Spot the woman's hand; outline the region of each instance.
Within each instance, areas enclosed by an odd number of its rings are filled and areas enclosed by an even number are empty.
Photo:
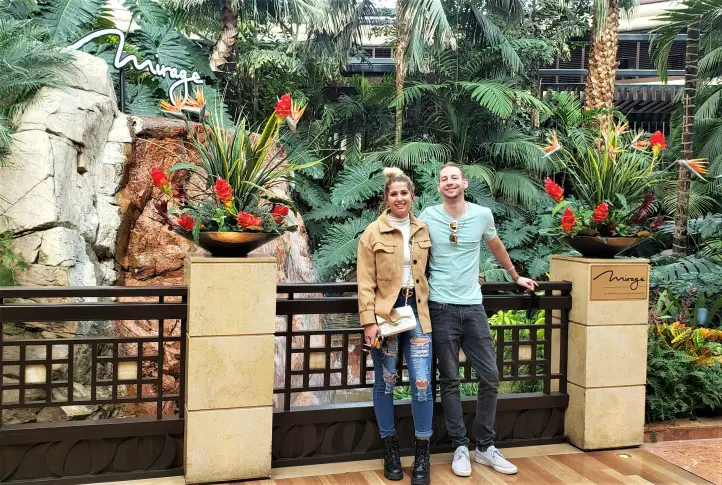
[[[370,324],[365,326],[364,327],[364,343],[369,345],[373,345],[377,336],[379,333],[379,328],[377,324]]]

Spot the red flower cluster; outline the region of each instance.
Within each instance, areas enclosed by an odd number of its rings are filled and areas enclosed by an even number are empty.
[[[281,118],[285,118],[292,115],[292,102],[290,94],[284,94],[277,103],[274,108],[277,116]]]
[[[168,179],[167,175],[161,170],[155,167],[151,168],[151,174],[153,182],[153,185],[159,188],[168,195],[171,195],[171,188]]]
[[[660,131],[656,131],[650,138],[649,141],[652,148],[658,147],[658,149],[662,149],[666,148],[666,141],[664,135]]]
[[[547,177],[544,183],[546,193],[556,202],[560,202],[563,198],[564,189],[553,181],[551,178]]]
[[[593,210],[592,218],[597,224],[601,224],[608,217],[609,211],[608,205],[606,202],[602,202]]]
[[[286,216],[287,216],[289,212],[289,208],[282,205],[278,205],[273,208],[272,212],[272,216],[276,223],[281,224]]]
[[[184,213],[179,217],[177,221],[177,225],[186,231],[191,231],[195,224],[195,219],[194,219],[186,213]]]
[[[575,216],[571,209],[567,208],[564,213],[562,217],[561,223],[563,231],[568,233],[572,230],[576,220]]]
[[[262,225],[262,218],[254,216],[251,214],[244,212],[239,212],[237,217],[237,221],[240,226],[244,228],[256,227],[260,228]]]
[[[216,195],[220,201],[227,205],[233,200],[233,190],[230,184],[225,180],[221,178],[218,178],[215,184],[214,190]]]

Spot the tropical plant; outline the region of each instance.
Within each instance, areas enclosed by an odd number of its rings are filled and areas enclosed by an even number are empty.
[[[562,146],[554,132],[550,144],[545,150],[551,155],[558,157],[572,186],[573,197],[564,198],[564,189],[550,178],[545,179],[545,191],[556,204],[551,212],[552,216],[561,215],[561,222],[552,230],[570,235],[601,236],[614,236],[649,235],[649,231],[662,225],[662,220],[658,218],[652,219],[654,195],[651,191],[664,172],[658,168],[660,151],[665,147],[665,139],[658,131],[648,140],[641,139],[641,134],[633,134],[629,132],[626,124],[618,123],[617,125],[601,124],[598,132],[572,130],[564,142],[569,144]]]
[[[11,286],[17,284],[16,277],[17,271],[22,270],[28,267],[27,262],[23,259],[21,255],[14,251],[12,245],[12,239],[10,233],[0,233],[0,286]]]
[[[666,342],[667,337],[657,337],[655,327],[651,327],[648,340],[647,353],[646,420],[650,422],[681,417],[697,416],[719,409],[722,405],[722,365],[718,362],[708,365],[693,364],[695,358],[686,352],[673,349]]]
[[[614,106],[614,95],[617,63],[618,35],[621,10],[630,11],[636,4],[636,0],[592,0],[592,40],[589,55],[589,64],[585,87],[585,110],[601,110],[599,114],[602,127],[613,120],[610,112]]]
[[[295,210],[294,202],[273,192],[279,185],[293,181],[292,172],[312,166],[317,162],[296,164],[278,143],[279,132],[284,122],[288,120],[293,130],[303,111],[303,107],[293,104],[289,95],[284,95],[275,107],[274,112],[268,119],[260,135],[254,135],[244,119],[239,120],[233,130],[227,131],[218,115],[207,117],[201,115],[201,127],[196,130],[188,124],[188,129],[194,150],[201,162],[201,166],[182,160],[171,167],[168,174],[183,171],[188,175],[187,180],[171,184],[169,176],[154,166],[152,170],[153,184],[159,189],[162,201],[155,205],[164,223],[185,235],[191,234],[197,242],[200,231],[235,232],[282,232],[296,229],[287,219],[289,208]],[[169,200],[173,203],[169,209]]]
[[[694,159],[693,140],[698,78],[700,45],[700,36],[702,31],[713,39],[718,36],[721,30],[719,26],[722,18],[722,0],[682,0],[674,10],[668,10],[658,18],[664,23],[653,31],[653,37],[650,43],[650,49],[655,48],[654,62],[661,79],[666,82],[668,59],[674,37],[686,28],[687,33],[687,43],[685,59],[685,82],[683,94],[683,115],[681,139],[682,149],[680,156],[684,161]],[[675,222],[674,250],[677,255],[686,255],[688,248],[687,233],[688,206],[691,176],[686,167],[680,166],[678,173]],[[719,50],[712,50],[704,60],[705,74],[720,73]]]
[[[0,162],[9,149],[14,128],[13,119],[35,100],[37,92],[43,87],[61,87],[65,85],[66,73],[70,72],[72,56],[62,50],[62,45],[52,39],[50,30],[28,20],[18,20],[4,13],[0,1],[0,57],[2,64],[0,71]]]

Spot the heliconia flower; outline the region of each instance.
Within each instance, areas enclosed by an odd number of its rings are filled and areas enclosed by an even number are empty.
[[[551,178],[547,177],[544,182],[545,190],[548,195],[557,203],[563,200],[564,189],[553,181]]]
[[[602,202],[597,205],[593,212],[592,217],[595,223],[601,224],[607,218],[609,213],[608,206],[607,202]]]
[[[650,137],[649,142],[652,148],[653,153],[655,157],[658,156],[661,151],[666,148],[666,141],[664,135],[659,131],[657,131]]]
[[[186,213],[184,213],[179,217],[177,221],[177,225],[186,231],[191,231],[195,224],[195,219],[194,219]]]
[[[223,178],[217,178],[214,189],[216,195],[220,201],[224,203],[227,207],[231,205],[233,200],[233,189],[229,183]]]
[[[170,196],[172,194],[170,184],[167,176],[163,171],[156,167],[152,167],[151,172],[152,179],[153,185],[161,189],[165,193]]]
[[[287,124],[291,133],[295,134],[297,125],[301,118],[304,112],[306,107],[305,103],[300,103],[292,102],[291,114],[285,118]]]
[[[284,119],[292,115],[292,100],[290,94],[284,94],[277,103],[274,108],[276,114],[279,118]]]
[[[571,209],[567,208],[564,213],[561,220],[562,230],[567,233],[571,232],[576,221],[575,216]]]
[[[254,216],[251,214],[244,212],[239,212],[237,217],[237,221],[240,226],[244,228],[262,230],[262,218]]]
[[[278,205],[272,209],[272,216],[274,220],[277,224],[281,224],[289,212],[289,208],[282,205]]]
[[[551,137],[547,139],[549,145],[539,148],[546,153],[542,158],[546,158],[557,151],[561,149],[561,145],[559,142],[556,132],[552,132]]]
[[[664,217],[662,216],[657,216],[652,222],[649,226],[650,230],[655,230],[662,226],[664,222]]]

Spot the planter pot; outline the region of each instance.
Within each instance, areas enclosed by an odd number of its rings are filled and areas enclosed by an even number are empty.
[[[640,237],[608,237],[606,238],[598,236],[578,236],[574,237],[563,237],[562,241],[583,255],[581,256],[592,258],[613,258],[618,254],[642,242],[646,238]]]
[[[201,232],[199,235],[199,246],[208,251],[215,257],[245,257],[250,252],[279,237],[279,233],[253,232]],[[192,240],[190,233],[186,237]]]

